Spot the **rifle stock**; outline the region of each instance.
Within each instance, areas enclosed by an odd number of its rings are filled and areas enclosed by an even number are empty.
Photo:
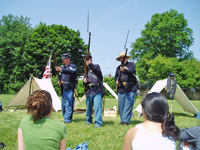
[[[58,66],[57,63],[55,52],[54,47],[52,42],[51,45],[52,43],[53,53],[53,57],[55,66]],[[59,82],[61,83],[61,79],[58,71],[57,70],[57,74]],[[62,96],[63,92],[62,85],[58,85],[60,86],[60,91]]]
[[[86,61],[90,60],[89,59],[89,52],[88,52],[84,61],[84,72],[87,79],[88,77],[88,66],[86,65]]]

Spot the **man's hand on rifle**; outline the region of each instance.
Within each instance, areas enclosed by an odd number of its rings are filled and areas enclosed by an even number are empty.
[[[58,83],[59,87],[61,84],[61,82],[59,80]]]
[[[88,81],[88,79],[86,78],[84,78],[84,83],[87,83]]]
[[[125,67],[124,66],[122,67],[121,65],[120,70],[122,72],[126,71],[125,70]]]
[[[86,61],[86,65],[89,66],[91,62],[90,61]]]
[[[116,80],[116,84],[118,87],[119,84],[118,80]]]
[[[55,66],[56,71],[62,72],[62,68],[58,66]]]

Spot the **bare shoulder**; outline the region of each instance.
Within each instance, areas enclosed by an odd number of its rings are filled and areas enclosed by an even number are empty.
[[[126,136],[127,136],[133,140],[135,137],[137,133],[138,129],[136,127],[132,127],[134,128],[129,129],[126,134]]]
[[[123,148],[122,150],[132,150],[132,142],[136,135],[138,130],[136,127],[132,127],[134,128],[129,129],[126,134],[124,139],[124,143]]]

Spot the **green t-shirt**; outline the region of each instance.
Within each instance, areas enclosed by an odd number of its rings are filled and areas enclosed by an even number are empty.
[[[59,148],[60,141],[66,138],[67,137],[66,130],[66,125],[63,123],[57,120],[49,118],[44,118],[37,120],[34,124],[33,119],[33,117],[29,115],[27,116],[25,116],[21,121],[19,125],[19,128],[22,130],[24,143],[25,147],[26,150],[58,150]]]

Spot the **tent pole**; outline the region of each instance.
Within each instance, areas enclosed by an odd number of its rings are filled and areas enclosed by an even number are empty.
[[[32,74],[30,74],[30,79],[29,77],[30,82],[29,95],[31,94],[32,87],[31,89],[32,85]]]
[[[173,104],[173,100],[172,98],[171,110],[171,115],[172,113]]]
[[[171,114],[172,114],[173,104],[173,100],[172,98],[171,110]],[[171,95],[172,85],[172,84],[170,86],[170,93]],[[172,82],[173,84],[173,79],[171,77],[171,84]]]

